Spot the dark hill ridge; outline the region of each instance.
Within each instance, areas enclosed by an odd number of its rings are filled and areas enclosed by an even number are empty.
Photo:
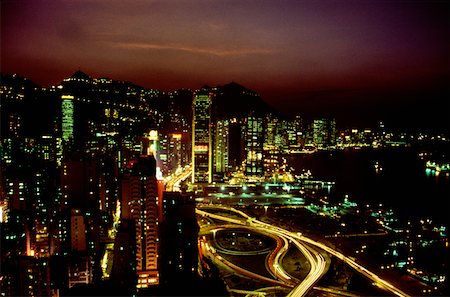
[[[253,114],[262,116],[268,113],[275,113],[274,109],[265,102],[262,99],[255,91],[248,89],[238,83],[232,82],[231,83],[215,88],[215,95],[213,99],[214,115],[218,118],[226,118],[235,117],[239,118],[244,117],[250,114]]]
[[[213,87],[205,86],[201,89],[208,89],[214,94],[213,101],[213,117],[222,118],[227,118],[234,117],[241,118],[251,114],[262,116],[269,113],[275,114],[280,117],[281,115],[264,101],[262,99],[258,93],[243,86],[235,82],[232,82],[221,86]],[[61,84],[64,85],[64,90],[75,93],[84,93],[92,91],[90,87],[85,89],[84,84],[90,83],[95,79],[78,69],[70,76],[62,81]],[[103,78],[110,81],[112,87],[116,88],[120,86],[131,86],[138,89],[146,90],[147,89],[129,82],[118,81],[107,78]],[[10,77],[17,79],[16,75],[2,75],[3,81],[8,82]],[[183,101],[189,99],[184,95],[192,91],[184,90]],[[188,102],[184,102],[183,106],[187,106]],[[27,81],[27,78],[20,78],[24,81]],[[191,97],[189,105],[193,102]],[[29,84],[33,84],[36,87],[32,82],[28,80]],[[178,94],[178,91],[173,92]]]
[[[71,77],[71,78],[78,79],[91,80],[91,77],[87,75],[87,74],[79,70],[75,72]]]

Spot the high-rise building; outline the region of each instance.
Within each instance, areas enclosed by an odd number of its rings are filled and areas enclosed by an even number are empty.
[[[263,146],[264,154],[264,166],[265,170],[268,174],[278,167],[281,138],[278,134],[279,130],[280,130],[279,119],[270,114],[265,117],[264,140]]]
[[[68,158],[62,161],[61,181],[62,195],[61,207],[64,208],[70,207],[79,208],[84,211],[99,205],[98,191],[99,171],[97,167],[97,161],[90,159],[81,160],[74,158],[70,159]]]
[[[71,212],[71,220],[70,218],[71,226],[71,250],[74,251],[85,251],[86,249],[86,227],[85,225],[83,216],[79,209],[72,209]]]
[[[243,124],[236,118],[232,118],[229,122],[228,133],[227,137],[228,139],[228,165],[231,170],[237,170],[242,164],[245,159],[245,155],[244,136],[242,131],[244,128]]]
[[[215,130],[214,149],[214,164],[215,172],[220,173],[224,173],[228,171],[229,161],[229,152],[228,148],[229,148],[229,120],[218,120],[216,124]]]
[[[122,218],[134,220],[135,224],[136,244],[136,272],[138,276],[138,281],[137,288],[145,288],[151,285],[155,285],[159,283],[158,261],[158,243],[159,239],[158,228],[159,221],[158,206],[158,192],[156,174],[156,161],[153,155],[142,155],[132,166],[130,172],[125,174],[122,183],[122,200],[121,204],[122,208]]]
[[[313,123],[313,142],[316,147],[320,149],[325,149],[332,146],[336,146],[336,124],[334,119],[328,119],[323,118],[319,119],[315,119]]]
[[[276,137],[278,129],[278,118],[274,117],[271,115],[267,115],[265,121],[264,142],[264,148],[268,150],[270,149],[271,150],[275,149],[276,141]]]
[[[73,140],[74,136],[74,111],[75,107],[74,96],[70,95],[63,95],[61,96],[62,102],[62,127],[61,125],[62,133],[62,139],[66,142]]]
[[[192,194],[177,192],[164,192],[163,197],[163,218],[160,226],[161,242],[161,250],[165,250],[160,256],[161,283],[167,286],[192,283],[195,279],[197,275],[198,255],[198,249],[197,244],[199,228],[196,218],[195,209],[195,200]]]
[[[315,119],[313,123],[313,141],[315,145],[319,148],[324,148],[326,145],[326,120],[324,119]]]
[[[285,143],[285,149],[290,149],[296,146],[297,144],[297,137],[296,126],[294,121],[284,121],[284,125],[283,129],[286,135],[285,134],[286,139],[285,137],[286,142]]]
[[[212,183],[212,158],[211,135],[211,95],[207,90],[203,89],[194,93],[193,106],[192,140],[192,162],[193,166],[192,183]]]
[[[303,118],[299,115],[298,114],[295,118],[294,122],[295,128],[296,133],[297,143],[298,146],[303,147],[305,144],[305,139],[306,137],[304,129]]]
[[[245,174],[252,176],[261,176],[264,174],[263,157],[263,119],[254,115],[249,115],[247,119],[245,130],[245,140],[246,162],[246,167]]]

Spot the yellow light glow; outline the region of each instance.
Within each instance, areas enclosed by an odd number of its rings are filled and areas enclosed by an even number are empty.
[[[6,206],[2,204],[1,206],[0,204],[0,223],[2,223],[6,222],[6,214],[4,208],[6,208]]]
[[[149,133],[149,140],[157,140],[158,138],[158,132],[155,130],[151,130]]]

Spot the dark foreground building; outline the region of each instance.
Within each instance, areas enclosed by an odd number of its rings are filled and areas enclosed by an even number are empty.
[[[159,259],[160,275],[160,280],[163,287],[175,289],[180,287],[180,282],[188,286],[194,282],[198,277],[197,267],[198,265],[198,253],[197,240],[199,229],[196,218],[195,209],[195,200],[192,194],[177,192],[164,192],[163,197],[163,219],[160,225],[160,255]]]

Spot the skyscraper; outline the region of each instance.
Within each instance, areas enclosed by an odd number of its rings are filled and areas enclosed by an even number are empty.
[[[206,88],[198,91],[194,94],[193,105],[192,141],[192,162],[193,166],[192,183],[212,183],[212,159],[211,136],[211,96]]]
[[[253,115],[248,115],[245,132],[245,140],[246,162],[246,167],[245,174],[252,176],[261,176],[264,174],[263,167],[263,118]]]
[[[331,146],[336,146],[336,124],[334,119],[328,119],[322,118],[320,119],[315,119],[313,123],[313,142],[317,148],[321,149],[325,149]]]
[[[66,142],[68,142],[74,138],[74,96],[70,95],[61,95],[62,103],[62,139]]]
[[[172,192],[164,192],[162,205],[163,213],[163,218],[160,226],[161,234],[161,249],[164,250],[159,259],[160,263],[161,279],[161,283],[169,287],[175,285],[173,293],[180,294],[185,286],[194,281],[197,275],[198,255],[198,249],[197,244],[199,228],[196,218],[195,207],[195,200],[193,195],[188,193]],[[177,292],[176,285],[181,285]]]
[[[71,250],[76,251],[85,251],[86,249],[86,227],[84,221],[83,215],[81,213],[79,209],[72,209],[71,212],[71,216],[70,220],[71,224]]]
[[[137,288],[145,288],[151,285],[155,285],[159,283],[158,261],[158,226],[159,222],[158,217],[158,195],[156,173],[156,161],[153,155],[143,155],[132,165],[131,172],[125,174],[122,184],[122,218],[134,220],[135,224],[136,244],[136,270],[138,277],[138,281]]]
[[[214,162],[215,172],[220,173],[224,173],[228,171],[229,159],[228,145],[229,145],[229,120],[218,120],[216,124],[215,130],[214,153]]]

